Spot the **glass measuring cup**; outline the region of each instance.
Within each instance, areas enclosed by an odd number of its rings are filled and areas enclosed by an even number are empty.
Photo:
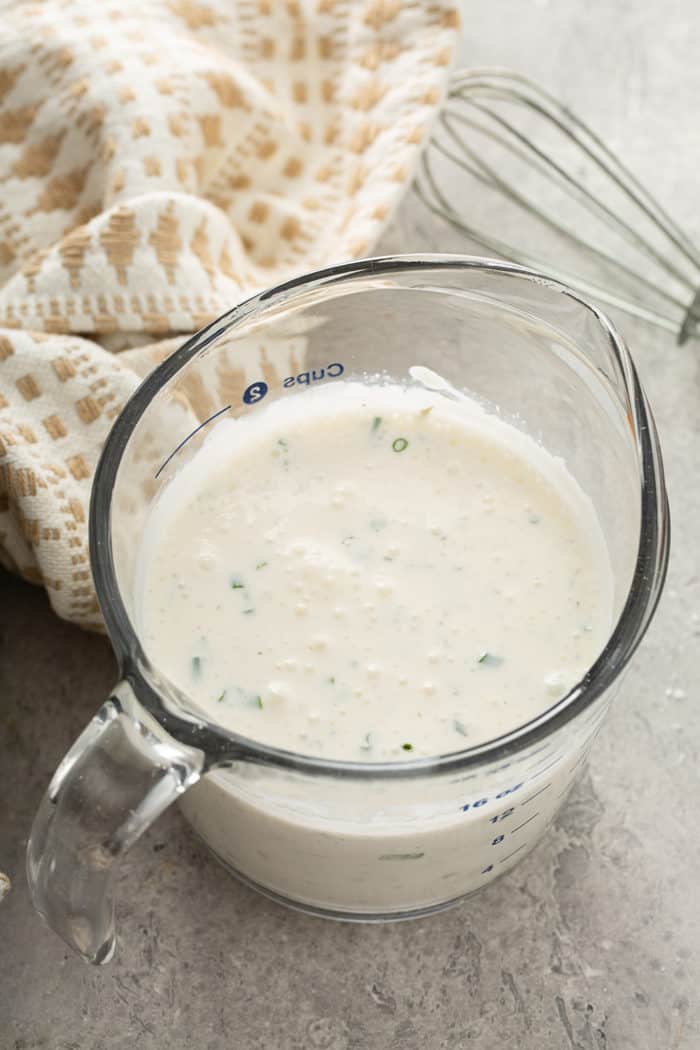
[[[120,663],[122,680],[58,767],[35,820],[28,849],[28,874],[35,907],[67,943],[90,962],[106,962],[115,946],[112,892],[119,858],[168,805],[180,798],[183,813],[220,860],[243,880],[282,902],[336,918],[378,921],[419,915],[447,906],[504,873],[525,856],[551,823],[583,765],[621,674],[649,624],[662,589],[668,555],[669,518],[658,439],[645,396],[626,348],[606,318],[564,286],[518,266],[469,258],[433,255],[365,260],[310,274],[253,297],[193,337],[144,381],[117,420],[105,447],[95,478],[90,519],[93,574],[105,621]],[[434,758],[372,764],[327,760],[266,747],[209,721],[147,656],[134,626],[134,569],[139,537],[153,502],[222,416],[235,415],[244,423],[277,397],[301,397],[316,385],[379,373],[403,383],[413,365],[422,365],[494,406],[562,458],[597,510],[614,567],[614,629],[600,657],[570,693],[536,718],[487,743]]]

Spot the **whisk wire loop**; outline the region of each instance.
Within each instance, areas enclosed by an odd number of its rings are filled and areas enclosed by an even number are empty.
[[[455,73],[444,107],[420,166],[414,189],[425,205],[470,239],[498,255],[544,269],[592,297],[674,332],[679,343],[700,334],[700,254],[686,234],[595,132],[550,93],[522,75],[501,69],[480,69]],[[455,168],[540,225],[536,240],[541,241],[542,231],[557,238],[548,245],[549,260],[526,248],[518,248],[472,224],[469,207],[477,207],[478,195],[470,196],[462,181],[445,175]],[[576,222],[550,211],[552,187],[581,211]],[[570,273],[561,263],[563,243],[575,250],[576,269]],[[515,184],[514,162],[529,177]],[[591,187],[591,174],[606,187],[599,193]],[[533,175],[540,179],[539,189],[528,193]],[[556,146],[545,145],[543,139],[556,133]],[[618,242],[613,249],[603,245],[614,237]],[[483,149],[496,150],[497,161]],[[586,274],[583,266],[598,268]]]

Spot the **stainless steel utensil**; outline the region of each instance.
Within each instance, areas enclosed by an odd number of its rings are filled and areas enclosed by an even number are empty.
[[[506,70],[489,68],[456,72],[418,173],[414,188],[427,207],[482,247],[499,256],[543,270],[588,296],[673,332],[679,343],[700,335],[700,252],[672,218],[592,129],[548,92],[524,76]],[[455,178],[455,165],[465,177]]]

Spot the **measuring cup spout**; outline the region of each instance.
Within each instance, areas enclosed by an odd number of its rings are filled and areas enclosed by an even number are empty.
[[[164,810],[199,779],[205,762],[203,752],[176,743],[138,702],[129,684],[122,680],[74,744],[55,773],[34,820],[27,855],[27,872],[33,903],[48,925],[87,962],[102,964],[112,959],[116,942],[114,922],[113,885],[120,858]]]

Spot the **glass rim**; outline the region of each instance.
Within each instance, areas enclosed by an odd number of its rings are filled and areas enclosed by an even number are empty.
[[[670,518],[659,443],[649,406],[627,347],[610,320],[601,310],[564,284],[537,271],[511,263],[472,256],[433,253],[381,256],[340,264],[303,274],[247,298],[192,336],[143,380],[115,420],[98,461],[91,493],[89,527],[91,568],[100,608],[124,679],[129,681],[143,705],[179,743],[203,751],[208,769],[220,768],[242,760],[305,772],[357,779],[409,778],[457,771],[509,759],[556,732],[590,707],[621,674],[646,632],[660,598],[667,569],[670,540]],[[164,676],[166,697],[156,685],[162,674],[151,664],[130,621],[117,582],[111,542],[111,504],[117,475],[133,430],[159,391],[205,348],[232,329],[272,307],[292,303],[297,294],[370,277],[393,276],[429,270],[448,272],[486,272],[542,285],[578,303],[595,318],[606,337],[618,365],[627,400],[626,411],[637,451],[640,491],[640,531],[635,568],[622,611],[599,657],[568,693],[532,719],[488,741],[442,755],[389,762],[362,762],[323,758],[275,748],[227,730],[193,711],[187,696]]]

